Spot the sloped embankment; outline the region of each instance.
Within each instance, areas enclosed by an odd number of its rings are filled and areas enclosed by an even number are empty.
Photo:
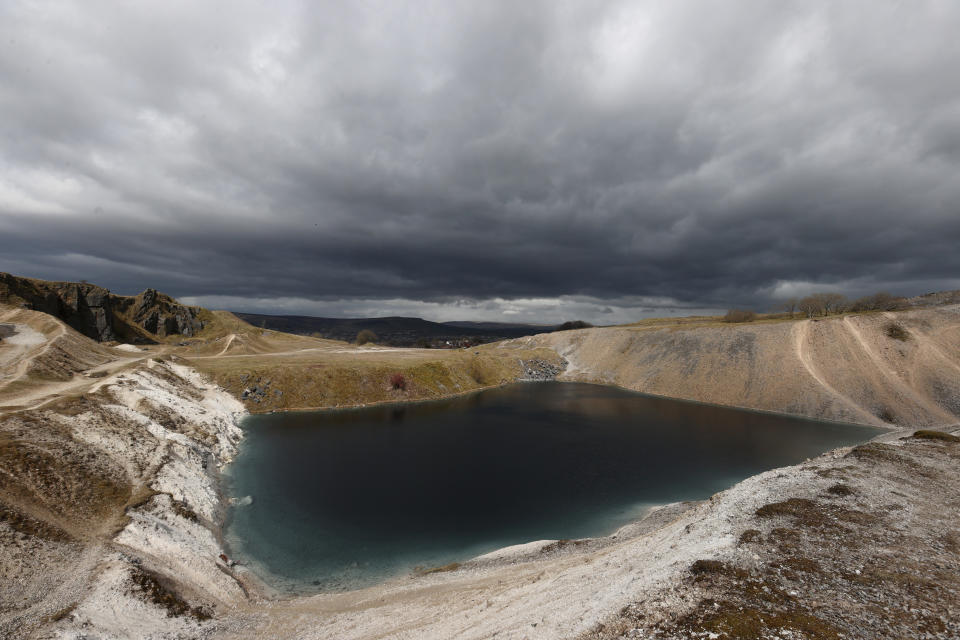
[[[233,418],[243,407],[225,392],[207,384],[194,371],[169,360],[148,359],[101,379],[81,397],[61,397],[44,404],[43,408],[0,414],[0,576],[0,637],[87,637],[92,629],[99,638],[197,637],[207,634],[208,620],[245,598],[245,590],[224,558],[218,535],[223,509],[217,489],[218,469],[231,458],[240,435]]]
[[[570,363],[561,379],[612,384],[645,393],[746,408],[790,413],[816,418],[876,425],[940,426],[960,423],[960,305],[911,311],[768,323],[705,326],[691,329],[631,327],[600,328],[541,335],[504,343],[504,349],[514,345],[551,347]]]

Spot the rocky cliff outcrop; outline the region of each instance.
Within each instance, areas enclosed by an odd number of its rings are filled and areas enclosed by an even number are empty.
[[[174,299],[149,288],[137,296],[118,296],[101,287],[87,283],[51,282],[15,276],[0,272],[0,302],[44,312],[59,318],[79,332],[98,341],[152,342],[153,338],[174,335],[193,336],[203,328],[199,308],[182,305]]]
[[[128,317],[133,322],[148,332],[161,337],[173,335],[193,336],[203,328],[203,323],[199,316],[199,308],[182,305],[174,299],[153,289],[148,289],[137,296],[122,298],[117,305]]]

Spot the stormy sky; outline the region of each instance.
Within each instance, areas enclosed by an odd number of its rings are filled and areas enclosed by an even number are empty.
[[[417,315],[430,318],[549,322],[577,318],[603,323],[740,306],[763,309],[788,296],[826,289],[854,296],[879,290],[910,294],[960,286],[960,2],[585,1],[247,2],[5,2],[0,3],[0,271],[58,280],[86,279],[124,294],[154,287],[194,303],[237,310],[322,315]]]

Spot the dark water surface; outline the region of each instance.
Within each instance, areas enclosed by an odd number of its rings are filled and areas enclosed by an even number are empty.
[[[610,387],[568,383],[530,383],[510,386],[444,401],[353,410],[249,416],[244,422],[245,440],[225,482],[239,504],[232,508],[226,536],[234,553],[275,586],[299,592],[363,586],[412,569],[460,561],[503,546],[531,541],[605,535],[641,515],[650,505],[706,497],[760,471],[796,463],[835,447],[862,442],[879,433],[874,428],[814,421],[650,397]]]

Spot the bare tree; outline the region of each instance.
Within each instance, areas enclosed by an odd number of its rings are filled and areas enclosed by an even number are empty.
[[[891,311],[905,308],[907,306],[904,298],[895,296],[887,292],[879,292],[874,294],[860,298],[851,303],[849,307],[850,311]]]
[[[824,292],[814,293],[798,301],[798,309],[809,318],[817,315],[826,316],[832,313],[841,313],[846,307],[847,303],[847,299],[843,294]]]
[[[823,304],[819,295],[816,294],[807,296],[799,300],[797,305],[800,312],[808,318],[811,318],[816,315],[821,315],[823,311]]]
[[[847,302],[847,298],[843,294],[835,293],[823,293],[820,294],[824,310],[824,316],[828,315],[832,313],[840,313],[845,309]]]
[[[798,308],[799,299],[795,297],[791,297],[784,301],[780,304],[780,308],[789,314],[792,319],[795,312]]]

